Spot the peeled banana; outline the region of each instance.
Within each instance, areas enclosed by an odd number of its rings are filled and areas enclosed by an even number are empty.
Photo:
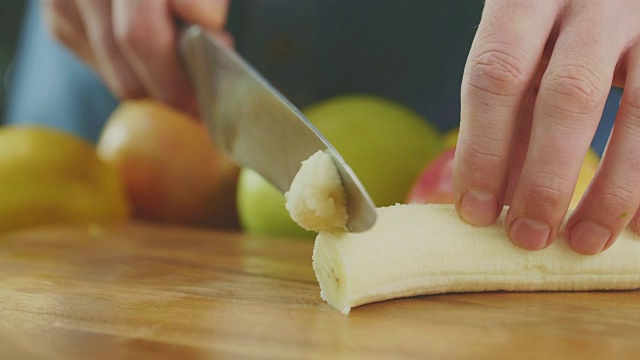
[[[630,230],[623,232],[613,246],[601,254],[590,256],[574,253],[562,238],[558,238],[553,244],[544,250],[532,252],[521,249],[508,240],[504,227],[505,210],[500,218],[493,226],[475,227],[461,220],[452,205],[416,204],[380,208],[377,222],[372,229],[364,233],[320,232],[316,240],[313,255],[313,267],[320,285],[322,298],[343,313],[348,314],[351,308],[360,305],[394,298],[451,292],[504,291],[572,291],[640,289],[640,238]]]
[[[342,185],[340,176],[331,156],[326,152],[319,150],[304,162],[293,181],[289,190],[285,195],[286,201],[285,205],[292,219],[304,229],[312,231],[344,231],[347,227],[346,193]]]

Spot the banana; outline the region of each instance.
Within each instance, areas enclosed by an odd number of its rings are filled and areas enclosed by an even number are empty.
[[[377,222],[372,229],[363,233],[333,232],[320,232],[317,236],[313,253],[313,267],[320,285],[322,298],[346,315],[352,307],[393,298],[452,292],[507,291],[572,291],[640,289],[640,238],[628,229],[620,235],[615,245],[603,253],[593,256],[580,255],[572,251],[561,236],[550,246],[543,250],[532,252],[521,249],[508,240],[504,226],[505,210],[499,220],[491,226],[475,227],[466,223],[458,217],[453,205],[413,204],[380,208]]]
[[[346,194],[341,182],[340,176],[331,156],[326,152],[319,150],[308,159],[303,162],[291,185],[290,190],[285,193],[286,202],[285,206],[293,220],[303,228],[312,231],[336,231],[345,230],[347,221]]]

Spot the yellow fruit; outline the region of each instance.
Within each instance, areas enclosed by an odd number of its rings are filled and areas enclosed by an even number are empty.
[[[362,182],[377,206],[386,206],[403,202],[411,186],[420,173],[424,165],[441,152],[443,148],[440,134],[426,119],[402,105],[382,98],[364,95],[346,95],[327,100],[303,110],[307,117],[343,156]],[[291,220],[286,210],[284,197],[262,178],[256,179],[257,174],[244,176],[244,169],[238,185],[238,208],[243,228],[249,232],[258,234],[284,236],[301,233],[313,237],[315,233],[305,232]]]
[[[106,223],[128,219],[129,206],[121,183],[115,170],[99,159],[93,145],[73,135],[59,131],[37,126],[5,126],[0,129],[0,230],[4,231],[26,227],[57,223]]]
[[[570,206],[571,209],[575,208],[578,204],[583,195],[587,189],[599,166],[600,158],[594,150],[590,148],[587,153],[583,162],[572,198]]]
[[[101,134],[97,147],[99,155],[116,168],[121,177],[137,218],[153,221],[230,228],[238,228],[235,198],[237,177],[239,169],[215,149],[202,123],[161,103],[148,100],[123,102],[111,115]]]
[[[445,149],[449,149],[454,148],[457,144],[458,137],[459,133],[459,128],[455,128],[448,131],[443,135],[443,139],[444,147]]]

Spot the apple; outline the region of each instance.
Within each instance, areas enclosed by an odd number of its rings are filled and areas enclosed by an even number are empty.
[[[294,238],[313,238],[317,234],[306,230],[296,224],[291,218],[284,205],[285,200],[281,192],[269,183],[260,175],[251,169],[243,168],[240,173],[238,184],[237,202],[242,228],[253,234],[278,236]]]
[[[595,175],[599,166],[600,158],[598,154],[593,150],[589,149],[582,164],[578,178],[571,201],[570,208],[573,209],[577,206],[588,187],[592,179]]]
[[[97,145],[98,155],[116,168],[124,184],[136,218],[144,220],[226,228],[238,228],[237,212],[235,206],[235,193],[239,169],[215,149],[203,125],[199,121],[163,104],[148,100],[124,101],[111,115],[104,127]]]
[[[455,151],[455,147],[446,150],[427,165],[416,181],[413,185],[405,201],[407,203],[430,203],[451,204],[454,202],[453,193],[453,167]]]
[[[384,98],[367,95],[344,95],[323,101],[302,110],[306,116],[341,154],[356,174],[367,190],[375,204],[380,207],[402,202],[424,165],[443,150],[441,136],[437,130],[429,121],[405,106]],[[296,234],[301,236],[314,237],[315,233],[304,231],[291,220],[286,210],[284,196],[257,174],[249,174],[250,170],[242,169],[238,185],[238,208],[240,220],[243,229],[250,233],[275,236],[292,236]]]

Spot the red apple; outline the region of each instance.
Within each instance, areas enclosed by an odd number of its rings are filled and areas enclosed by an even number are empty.
[[[453,167],[455,148],[450,148],[442,153],[432,161],[428,163],[418,178],[414,183],[406,199],[406,203],[453,203]]]
[[[163,104],[149,100],[124,101],[110,117],[103,130],[97,146],[98,154],[118,171],[124,183],[136,217],[143,220],[237,229],[237,212],[235,208],[236,181],[239,169],[215,149],[201,122]]]

